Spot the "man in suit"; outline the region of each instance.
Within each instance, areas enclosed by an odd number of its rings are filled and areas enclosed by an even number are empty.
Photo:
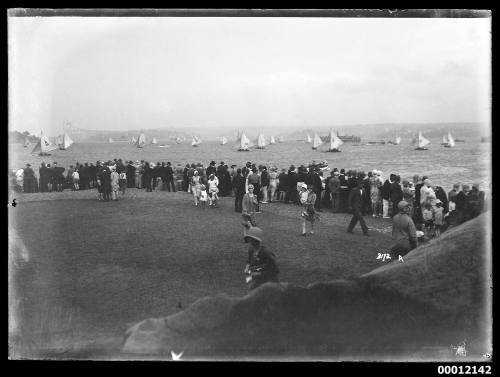
[[[243,197],[245,194],[245,186],[246,180],[242,173],[242,169],[238,168],[237,173],[234,177],[232,182],[232,186],[234,191],[235,197],[235,212],[237,212],[241,213],[242,211],[242,203]]]
[[[170,187],[172,187],[172,192],[176,192],[176,190],[174,182],[174,172],[171,166],[171,162],[167,162],[167,165],[165,170],[166,178],[166,183],[167,191],[171,192]]]
[[[359,220],[364,236],[368,236],[368,229],[362,215],[363,199],[365,194],[363,188],[363,183],[360,179],[357,182],[356,188],[352,189],[349,194],[348,203],[353,215],[348,227],[347,232],[349,233],[353,233],[353,229]]]
[[[312,179],[312,183],[313,191],[316,195],[316,200],[314,206],[315,207],[317,211],[322,212],[321,205],[321,196],[323,189],[323,183],[320,175],[319,168],[315,168],[313,172]]]
[[[390,192],[390,198],[392,202],[392,210],[393,208],[392,216],[396,215],[398,213],[398,209],[399,209],[398,205],[403,199],[403,194],[402,189],[400,183],[400,176],[396,175],[395,174],[394,179],[395,180],[391,183]]]

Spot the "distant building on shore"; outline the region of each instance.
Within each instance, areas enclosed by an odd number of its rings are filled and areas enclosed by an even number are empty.
[[[361,142],[361,138],[357,136],[351,135],[341,135],[337,130],[337,136],[344,142],[348,142],[357,143]],[[328,142],[329,140],[329,135],[325,136],[322,136],[321,139],[324,142]]]

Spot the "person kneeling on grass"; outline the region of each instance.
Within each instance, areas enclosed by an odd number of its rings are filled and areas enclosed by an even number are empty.
[[[278,278],[279,270],[276,263],[274,254],[266,249],[262,244],[263,231],[257,227],[251,227],[245,237],[246,241],[249,243],[247,264],[244,271],[246,278],[246,282],[251,290],[267,282],[279,282]]]
[[[312,190],[312,186],[307,186],[306,184],[302,184],[300,195],[300,202],[303,206],[303,211],[301,211],[302,223],[302,236],[306,236],[306,222],[311,222],[311,227],[310,234],[314,234],[314,225],[315,221],[319,219],[319,216],[316,212],[314,206],[317,196]]]

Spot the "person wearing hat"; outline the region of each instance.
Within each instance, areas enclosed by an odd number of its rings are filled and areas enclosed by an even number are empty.
[[[246,236],[245,237],[245,241],[249,243],[247,264],[244,270],[246,277],[246,281],[250,290],[252,290],[267,282],[279,282],[278,278],[279,270],[276,262],[275,255],[264,247],[262,242],[263,232],[259,227],[250,227]]]
[[[26,193],[34,193],[35,191],[35,174],[29,163],[27,163],[23,173],[24,178],[23,183],[23,191]]]
[[[316,194],[313,190],[313,186],[307,186],[304,182],[301,187],[300,198],[300,202],[303,206],[303,210],[301,211],[302,223],[302,236],[307,236],[306,226],[306,222],[310,222],[311,226],[310,234],[313,235],[314,233],[314,225],[315,221],[319,219],[319,216],[316,212],[314,205],[316,201]]]
[[[273,166],[270,170],[269,175],[269,187],[270,193],[269,202],[273,203],[276,199],[276,194],[278,187],[279,183],[278,176],[277,168]]]
[[[434,236],[439,237],[444,227],[444,210],[443,203],[440,199],[436,199],[434,209],[433,207],[434,217]]]
[[[331,198],[331,204],[332,212],[334,213],[338,213],[340,209],[340,187],[341,183],[339,178],[340,174],[338,170],[335,170],[331,172],[332,176],[329,180],[328,182]]]
[[[199,173],[197,170],[193,170],[193,175],[191,179],[190,185],[193,193],[195,206],[198,206],[198,202],[201,194],[201,185],[202,187],[201,176],[200,178]]]
[[[403,193],[402,188],[400,182],[400,176],[398,175],[394,175],[394,179],[392,183],[391,182],[390,193],[390,199],[392,203],[392,216],[394,216],[398,211],[398,203],[403,200]]]
[[[398,204],[398,213],[393,217],[392,238],[396,240],[396,244],[392,246],[390,250],[391,256],[395,260],[399,255],[402,256],[406,255],[409,251],[417,247],[417,231],[414,223],[412,219],[409,215],[409,203],[405,201],[400,201]]]
[[[242,204],[243,198],[245,194],[245,182],[246,182],[245,178],[242,173],[242,169],[238,168],[236,172],[236,176],[233,177],[232,182],[232,186],[235,198],[235,212],[237,212],[241,213],[242,211]]]
[[[261,213],[260,210],[259,204],[260,198],[259,199],[261,184],[261,178],[257,171],[257,167],[253,167],[250,174],[247,177],[247,192],[249,191],[248,189],[251,184],[253,187],[253,194],[255,195],[257,202],[256,208],[255,209],[255,213]]]
[[[368,237],[368,229],[363,217],[362,213],[363,197],[366,195],[363,188],[363,182],[358,179],[356,188],[352,189],[349,195],[348,203],[353,215],[347,229],[347,233],[353,233],[353,229],[359,220],[364,235]]]
[[[287,193],[285,199],[285,203],[287,203],[291,202],[294,204],[298,204],[297,185],[298,180],[297,179],[297,175],[298,175],[295,170],[296,169],[294,165],[291,165],[288,171],[288,179],[287,177],[288,184]]]
[[[242,224],[244,228],[243,231],[244,239],[246,242],[246,235],[248,234],[248,230],[252,227],[257,226],[255,217],[256,209],[258,205],[257,195],[254,192],[254,187],[252,184],[248,184],[247,188],[248,192],[243,196],[242,203],[242,212],[243,222]]]
[[[115,166],[111,166],[110,169],[111,173],[110,174],[111,197],[111,200],[116,201],[118,200],[118,192],[120,187],[119,184],[119,175]]]
[[[467,198],[468,216],[469,219],[473,218],[479,215],[483,212],[484,208],[485,196],[485,192],[479,190],[479,184],[472,184],[472,188]],[[26,172],[25,174],[25,180],[26,178]]]

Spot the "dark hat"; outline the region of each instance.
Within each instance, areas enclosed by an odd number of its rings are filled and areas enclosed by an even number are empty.
[[[223,165],[224,165],[224,162],[221,161],[220,164]]]
[[[32,165],[28,163],[27,162],[26,166],[29,167]]]

